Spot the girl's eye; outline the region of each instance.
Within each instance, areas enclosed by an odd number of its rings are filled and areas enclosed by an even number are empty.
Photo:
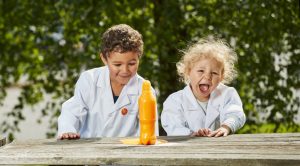
[[[218,73],[216,72],[212,72],[213,75],[218,75]]]
[[[120,64],[114,64],[114,66],[119,67],[122,65]]]
[[[205,71],[203,70],[199,70],[196,72],[202,73]]]

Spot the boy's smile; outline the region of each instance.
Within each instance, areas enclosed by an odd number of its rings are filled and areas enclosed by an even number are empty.
[[[208,101],[209,98],[211,93],[218,85],[222,80],[223,78],[223,64],[214,59],[210,58],[202,58],[197,62],[196,62],[190,70],[189,74],[190,84],[192,90],[197,99],[201,101]]]

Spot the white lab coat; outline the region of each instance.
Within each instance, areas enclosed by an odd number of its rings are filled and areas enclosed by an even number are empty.
[[[142,89],[143,78],[136,74],[129,81],[123,88],[118,100],[114,104],[109,74],[109,70],[107,66],[102,67],[89,70],[82,73],[76,84],[75,89],[74,96],[65,102],[63,103],[61,113],[58,119],[58,136],[67,132],[71,132],[80,133],[81,138],[100,137],[116,137],[139,136],[139,132],[138,103],[138,99],[141,93]],[[128,111],[127,115],[122,115],[121,111],[125,107]],[[158,136],[158,121],[156,119],[156,133]],[[154,90],[152,89],[154,94],[155,94]]]
[[[215,90],[211,93],[209,101],[208,101],[206,114],[201,108],[195,97],[192,92],[190,86],[186,86],[183,90],[178,91],[170,95],[166,100],[163,105],[163,109],[161,117],[162,126],[167,133],[167,135],[189,135],[193,132],[197,131],[201,128],[208,128],[212,130],[216,130],[218,128],[223,124],[225,124],[230,127],[230,128],[233,133],[243,126],[246,120],[245,115],[243,111],[241,99],[236,91],[233,87],[229,87],[225,85],[220,83]]]

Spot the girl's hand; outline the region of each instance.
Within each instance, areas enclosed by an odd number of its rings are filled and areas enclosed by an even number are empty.
[[[209,134],[208,137],[216,137],[227,136],[231,131],[231,129],[226,125],[222,125],[221,127],[214,131]]]
[[[59,137],[58,139],[62,140],[65,139],[79,139],[80,138],[80,134],[76,133],[75,133],[69,132],[71,133],[64,133],[60,136]]]
[[[199,129],[198,132],[198,136],[202,137],[206,137],[210,134],[211,134],[212,131],[208,128],[202,128],[204,129]]]
[[[208,136],[211,132],[211,130],[207,128],[202,128],[204,129],[200,129],[196,132],[194,132],[190,135],[193,136],[204,137]]]

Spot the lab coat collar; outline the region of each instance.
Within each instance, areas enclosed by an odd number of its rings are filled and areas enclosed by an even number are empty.
[[[208,100],[207,110],[205,124],[205,128],[210,128],[213,123],[214,123],[216,119],[220,114],[219,110],[220,104],[220,98],[221,94],[220,87],[221,86],[223,85],[219,85],[211,94],[209,101]],[[189,111],[201,109],[198,103],[196,98],[193,93],[192,90],[188,84],[184,89],[184,92],[186,96],[184,99],[187,107]]]
[[[182,103],[186,103],[186,106],[188,110],[196,110],[200,108],[198,102],[197,104],[197,100],[192,91],[192,90],[188,84],[184,89],[185,90],[183,90],[186,97],[184,97],[184,102]]]
[[[111,91],[110,76],[109,68],[106,66],[104,66],[104,73],[102,73],[100,74],[96,84],[97,84],[97,87],[106,88],[110,88]],[[135,74],[123,88],[128,87],[127,90],[127,94],[132,95],[137,95],[139,90],[138,83],[138,74]]]
[[[108,103],[109,101],[111,105],[114,105],[110,112],[113,112],[122,108],[125,106],[130,104],[131,103],[130,98],[130,96],[137,95],[139,91],[138,76],[137,74],[132,77],[129,81],[123,88],[121,93],[116,103],[113,103],[113,96],[110,81],[110,76],[109,69],[106,65],[104,68],[104,72],[100,74],[97,82],[97,86],[104,89],[105,97],[107,100]]]
[[[118,100],[117,99],[115,110],[119,110],[120,109],[127,105],[132,104],[130,103],[134,101],[131,101],[132,96],[138,95],[139,87],[137,76],[137,73],[136,75],[132,77],[129,81],[123,88]]]
[[[138,95],[139,93],[139,88],[140,90],[138,80],[138,74],[135,74],[129,81],[125,86],[124,88],[126,88],[127,95]]]
[[[102,87],[106,87],[110,86],[109,70],[107,66],[102,67],[100,68],[104,68],[104,72],[101,72],[99,75],[96,85],[101,88]]]

